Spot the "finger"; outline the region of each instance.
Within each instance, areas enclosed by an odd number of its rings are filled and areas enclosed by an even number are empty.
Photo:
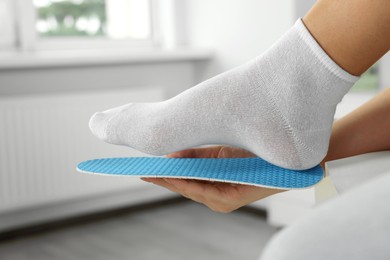
[[[193,156],[193,150],[195,149],[187,149],[185,150],[184,150],[176,152],[169,154],[166,155],[167,158],[184,158],[182,157],[188,158],[192,158]]]
[[[200,193],[192,187],[191,182],[197,182],[197,181],[181,179],[171,178],[141,178],[141,179],[163,187],[168,189],[174,192],[178,193],[187,198],[195,201],[200,203],[204,203],[207,201],[206,200],[202,193]]]
[[[210,146],[212,147],[194,148],[188,149],[176,152],[166,155],[166,157],[171,158],[217,158],[218,154],[220,150],[223,146]]]
[[[156,185],[161,186],[172,191],[172,192],[179,193],[180,193],[175,187],[175,186],[167,182],[162,178],[140,178],[144,181],[152,183]]]
[[[229,158],[233,157],[238,158],[257,157],[256,155],[244,149],[236,147],[228,146],[222,146],[218,153],[217,158]]]
[[[212,182],[201,182],[197,180],[190,180],[170,179],[169,182],[174,185],[179,192],[183,194],[187,194],[189,198],[197,202],[205,205],[214,211],[219,212],[223,212],[227,213],[232,211],[243,205],[242,200],[244,199],[240,195],[244,195],[237,191],[240,189],[246,189],[245,185],[231,185],[230,183]]]
[[[198,202],[205,203],[210,199],[216,198],[217,197],[221,194],[219,190],[215,185],[215,184],[211,182],[194,180],[172,179],[168,179],[169,183],[173,185],[180,193],[188,195],[190,198]]]
[[[189,199],[194,199],[182,189],[178,189],[174,184],[172,184],[171,180],[174,180],[178,182],[181,182],[182,186],[186,184],[186,180],[182,179],[166,178],[147,178],[149,182],[150,182],[156,185],[161,186],[168,189],[173,192],[177,193]]]
[[[210,146],[212,147],[197,148],[193,149],[193,157],[196,158],[217,158],[218,154],[220,150],[223,146]]]

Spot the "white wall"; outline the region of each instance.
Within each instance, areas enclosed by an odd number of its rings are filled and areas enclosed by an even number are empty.
[[[214,49],[216,55],[212,62],[202,62],[198,64],[196,81],[200,81],[243,63],[253,58],[262,53],[276,41],[285,31],[289,29],[294,22],[295,18],[293,1],[271,1],[249,0],[244,1],[230,0],[188,0],[188,40],[193,46],[210,47]]]

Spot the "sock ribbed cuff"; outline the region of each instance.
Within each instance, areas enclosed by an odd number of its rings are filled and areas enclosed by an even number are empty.
[[[355,76],[349,73],[342,68],[328,56],[328,55],[322,48],[319,44],[311,34],[304,24],[301,18],[296,21],[294,27],[302,40],[307,44],[309,48],[312,52],[328,70],[336,76],[343,80],[351,83],[355,83],[360,77],[359,76]]]

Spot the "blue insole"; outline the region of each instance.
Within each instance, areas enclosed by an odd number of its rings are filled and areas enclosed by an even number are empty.
[[[279,167],[269,163],[257,157],[253,158],[176,158],[149,157],[131,157],[127,158],[107,158],[90,160],[82,162],[77,166],[77,170],[81,172],[112,175],[123,176],[170,178],[177,178],[196,179],[234,183],[282,189],[296,189],[309,187],[314,185],[320,181],[323,177],[323,170],[319,165],[313,168],[306,170],[291,170]]]

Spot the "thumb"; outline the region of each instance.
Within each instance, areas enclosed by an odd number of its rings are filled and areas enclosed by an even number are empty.
[[[194,157],[194,154],[193,149],[186,149],[188,150],[184,150],[171,153],[166,155],[167,158],[189,158]]]

